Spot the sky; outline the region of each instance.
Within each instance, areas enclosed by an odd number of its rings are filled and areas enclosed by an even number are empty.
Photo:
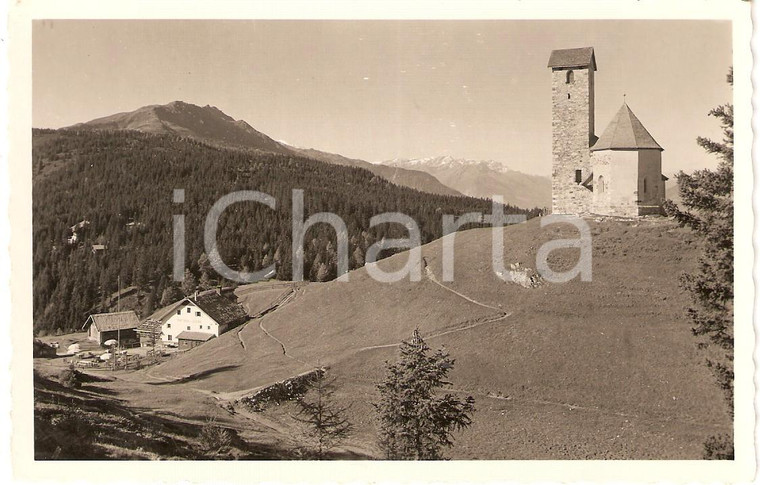
[[[733,99],[725,77],[732,60],[730,21],[598,20],[592,21],[474,20],[436,21],[339,21],[99,20],[35,20],[32,45],[33,127],[58,128],[143,106],[180,100],[199,105],[212,105],[277,140],[302,148],[314,148],[368,161],[439,156],[498,161],[517,171],[549,176],[551,169],[551,71],[546,67],[551,50],[587,46],[595,48],[596,133],[599,137],[624,100],[663,148],[663,173],[714,167],[717,160],[696,145],[696,136],[722,137],[717,120],[706,115],[710,109]]]

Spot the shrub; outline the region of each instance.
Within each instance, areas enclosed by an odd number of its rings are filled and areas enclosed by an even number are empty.
[[[214,419],[209,419],[203,427],[198,437],[200,450],[205,453],[214,455],[222,453],[229,449],[232,441],[232,435],[229,430],[216,425]]]
[[[81,385],[81,375],[72,365],[68,368],[63,370],[59,375],[59,383],[67,388],[79,388]]]

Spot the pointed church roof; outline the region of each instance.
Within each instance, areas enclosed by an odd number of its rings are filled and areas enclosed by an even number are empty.
[[[591,67],[595,72],[597,69],[593,47],[584,47],[578,48],[552,50],[547,67],[555,69],[570,68],[582,68]]]
[[[656,141],[630,109],[624,101],[623,105],[606,128],[602,135],[597,141],[591,149],[592,151],[607,150],[625,150],[656,149],[662,151],[663,149]]]

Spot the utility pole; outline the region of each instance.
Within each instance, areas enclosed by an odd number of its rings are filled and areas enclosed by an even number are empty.
[[[117,367],[118,354],[120,347],[120,324],[117,324],[117,344],[116,348],[111,357],[113,362],[114,371]],[[120,275],[117,275],[117,314],[120,310]]]
[[[120,310],[120,275],[118,275],[117,278],[117,314]],[[120,350],[120,325],[118,325],[117,328],[117,341],[118,347]]]

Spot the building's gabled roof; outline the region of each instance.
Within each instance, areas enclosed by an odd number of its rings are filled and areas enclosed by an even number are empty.
[[[178,340],[185,340],[200,341],[204,342],[214,338],[214,334],[201,332],[189,331],[182,331],[177,337]]]
[[[583,47],[581,48],[561,49],[552,51],[550,57],[547,67],[555,69],[570,68],[582,68],[591,67],[595,72],[597,68],[593,47]]]
[[[656,141],[630,109],[625,102],[607,127],[601,136],[591,149],[592,151],[607,150],[627,150],[656,149],[662,151],[663,149]]]
[[[90,315],[82,328],[86,328],[89,324],[94,324],[100,332],[106,331],[136,329],[139,325],[139,320],[134,311],[126,311],[124,312],[94,314]]]
[[[215,290],[211,290],[205,293],[190,297],[186,297],[174,303],[155,311],[147,320],[158,320],[163,321],[178,308],[183,306],[188,303],[195,305],[220,325],[239,323],[249,318],[247,314],[241,305],[220,294]]]
[[[183,299],[170,304],[154,311],[151,315],[147,317],[146,321],[161,321],[167,316],[175,310],[185,299]]]
[[[249,317],[241,305],[215,292],[210,292],[190,299],[194,303],[220,325],[232,324],[244,321]]]

